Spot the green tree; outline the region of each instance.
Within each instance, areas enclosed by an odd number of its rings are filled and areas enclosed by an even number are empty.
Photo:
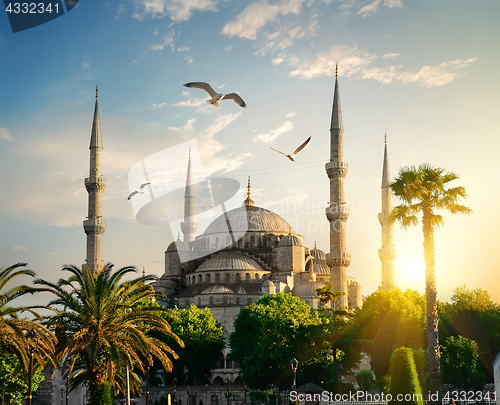
[[[355,374],[356,381],[358,384],[360,390],[363,391],[369,391],[374,381],[373,376],[373,374],[371,370],[361,370]]]
[[[329,346],[325,344],[325,337],[330,320],[326,317],[321,317],[319,313],[313,310],[306,304],[290,294],[281,292],[273,295],[266,295],[253,304],[242,308],[235,321],[235,331],[230,335],[231,356],[234,360],[238,361],[244,372],[243,379],[248,386],[253,389],[267,389],[268,384],[285,387],[291,386],[293,374],[289,362],[294,357],[299,360],[298,381],[301,375],[307,375],[308,380],[318,372],[312,364],[318,365],[313,359]]]
[[[35,277],[35,273],[31,270],[25,269],[26,263],[18,263],[12,266],[0,269],[0,352],[5,353],[11,353],[18,357],[19,362],[18,366],[27,376],[29,367],[29,351],[26,340],[25,332],[29,330],[34,330],[38,335],[38,341],[34,352],[35,368],[42,368],[48,361],[53,364],[52,354],[54,353],[55,337],[42,323],[42,317],[34,310],[43,307],[35,306],[12,306],[13,301],[28,294],[35,294],[39,289],[24,285],[19,285],[13,288],[7,289],[7,285],[18,277],[23,276]],[[21,318],[22,313],[29,313],[34,319]]]
[[[184,343],[184,348],[177,349],[178,359],[173,361],[173,368],[172,377],[177,378],[179,386],[186,383],[203,385],[210,382],[210,375],[211,371],[215,366],[221,355],[225,345],[223,335],[223,328],[214,318],[209,308],[200,309],[193,305],[181,310],[176,308],[164,315],[171,326],[172,330]],[[174,342],[167,337],[166,343]],[[188,375],[183,374],[185,369]]]
[[[168,356],[177,357],[174,351],[165,343],[149,334],[149,331],[160,331],[171,336],[182,347],[182,341],[172,332],[169,324],[159,313],[168,309],[141,305],[144,300],[164,296],[145,283],[156,278],[152,276],[144,276],[123,282],[123,277],[137,272],[136,268],[129,266],[113,272],[113,265],[109,263],[104,266],[102,271],[94,273],[86,266],[82,269],[75,266],[65,266],[62,270],[70,273],[70,277],[54,283],[38,279],[35,283],[44,286],[45,290],[52,292],[57,297],[48,304],[56,309],[56,314],[50,317],[49,324],[58,332],[60,343],[58,354],[63,361],[62,368],[68,370],[72,380],[79,381],[84,378],[88,383],[91,398],[97,398],[99,384],[107,381],[113,386],[116,380],[124,390],[122,370],[128,365],[131,371],[136,368],[144,372],[143,359],[150,359],[150,355],[160,360],[166,370],[170,370],[173,364]]]
[[[6,403],[13,405],[22,405],[22,400],[26,398],[28,390],[28,385],[27,378],[23,377],[17,370],[19,369],[19,360],[15,355],[2,352],[0,352],[0,398],[5,398]],[[40,368],[33,374],[32,383],[32,389],[34,393],[44,378]]]
[[[487,382],[493,382],[493,372],[492,365],[499,347],[500,347],[500,309],[498,305],[491,300],[487,291],[481,289],[469,290],[464,286],[455,289],[454,294],[451,298],[451,303],[440,303],[439,309],[440,323],[440,335],[444,338],[451,336],[461,336],[475,341],[479,348],[479,353],[480,361],[478,365],[478,372],[483,372],[486,374]]]
[[[394,208],[391,214],[391,218],[400,222],[404,228],[418,224],[417,214],[422,214],[422,224],[426,281],[426,315],[429,387],[432,392],[437,392],[440,388],[440,369],[438,331],[437,295],[435,280],[435,255],[434,234],[435,228],[444,223],[441,215],[435,214],[435,210],[445,210],[452,214],[460,213],[467,214],[472,210],[458,203],[459,199],[467,197],[464,187],[456,187],[446,188],[450,182],[459,178],[454,172],[445,173],[444,169],[433,167],[427,164],[422,164],[417,168],[413,166],[400,169],[398,176],[391,186],[394,194],[402,200],[402,204]]]
[[[413,355],[413,351],[409,348],[402,347],[395,350],[391,357],[390,387],[389,392],[392,397],[391,404],[424,405],[423,397],[414,360]]]
[[[388,372],[391,355],[395,349],[403,346],[418,349],[425,347],[425,298],[417,292],[412,290],[402,291],[396,289],[387,291],[377,291],[367,297],[362,306],[355,314],[354,324],[358,326],[358,338],[373,342],[371,345],[365,345],[365,351],[371,356],[371,367],[375,374],[377,381],[381,381]]]
[[[472,387],[471,383],[477,380],[479,357],[479,348],[476,342],[470,339],[465,338],[461,336],[449,336],[444,342],[442,346],[442,354],[441,361],[443,374],[445,383],[451,384],[455,387],[462,390],[467,390]]]

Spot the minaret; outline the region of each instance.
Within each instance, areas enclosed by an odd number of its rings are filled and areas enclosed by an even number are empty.
[[[192,220],[194,216],[194,197],[193,180],[191,162],[191,147],[189,147],[189,156],[185,192],[185,197],[184,220],[180,225],[183,233],[184,238],[184,242],[188,243],[194,240],[194,236],[197,228],[197,223]]]
[[[394,262],[397,252],[393,244],[393,223],[390,219],[390,215],[392,208],[392,192],[390,186],[390,179],[387,148],[387,138],[385,135],[385,141],[383,167],[381,193],[382,201],[382,211],[378,216],[382,229],[382,247],[378,251],[382,264],[382,286],[378,288],[381,290],[389,290],[395,288],[394,268]]]
[[[102,138],[100,124],[98,104],[98,90],[96,85],[96,98],[90,144],[90,164],[89,177],[84,180],[85,186],[89,195],[88,202],[88,214],[87,219],[83,221],[84,230],[87,235],[86,264],[92,272],[98,272],[102,267],[102,235],[105,233],[106,223],[102,218],[102,194],[106,186],[106,180],[102,177],[101,170]]]
[[[346,308],[348,304],[348,294],[346,270],[350,263],[351,259],[350,254],[346,252],[346,223],[349,213],[345,203],[344,186],[344,179],[347,173],[348,167],[347,163],[343,162],[343,128],[338,80],[338,66],[337,64],[332,115],[330,132],[331,144],[330,161],[326,163],[325,168],[330,181],[330,200],[329,205],[326,209],[326,215],[330,225],[330,253],[326,254],[327,263],[330,268],[330,283],[333,284],[333,290],[346,292],[344,296],[339,297],[339,304]]]

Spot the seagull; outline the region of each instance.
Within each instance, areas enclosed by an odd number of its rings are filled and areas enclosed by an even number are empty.
[[[197,89],[201,89],[208,93],[212,98],[205,101],[215,107],[219,106],[218,102],[226,99],[230,99],[240,106],[246,108],[246,105],[242,98],[236,93],[225,94],[227,95],[220,94],[214,91],[212,87],[208,83],[202,82],[192,82],[184,84],[185,88],[186,87]]]
[[[311,138],[311,135],[307,140],[298,147],[293,153],[289,154],[284,153],[272,147],[270,148],[277,152],[284,155],[292,161],[295,161],[295,156],[307,145]]]
[[[143,189],[148,185],[151,183],[149,182],[145,183],[143,183],[138,189],[129,194],[127,200],[130,200],[134,195],[139,194],[144,194],[144,193]]]

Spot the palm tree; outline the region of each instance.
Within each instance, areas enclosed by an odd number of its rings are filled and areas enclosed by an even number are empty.
[[[42,317],[34,310],[38,308],[45,308],[42,306],[22,306],[18,307],[10,305],[14,300],[28,294],[32,294],[39,291],[38,289],[24,285],[19,285],[8,290],[4,290],[7,284],[17,277],[25,275],[31,277],[35,277],[35,273],[31,270],[24,268],[27,263],[18,263],[9,267],[0,269],[0,352],[5,353],[11,353],[15,355],[19,362],[19,367],[28,375],[30,359],[30,351],[25,333],[29,331],[34,331],[37,338],[37,343],[32,352],[38,366],[36,367],[43,367],[47,361],[53,362],[52,355],[54,351],[55,336],[42,323]],[[28,319],[19,317],[23,313],[28,313],[35,319]]]
[[[92,399],[98,384],[108,382],[113,386],[116,381],[122,390],[123,370],[127,365],[131,371],[136,368],[144,372],[143,358],[152,363],[151,355],[159,359],[166,370],[171,370],[172,363],[168,356],[177,357],[174,351],[166,344],[151,335],[148,331],[159,331],[170,336],[183,348],[183,343],[172,331],[167,321],[161,316],[161,312],[169,309],[140,304],[149,299],[163,296],[145,282],[156,280],[154,276],[148,275],[123,282],[123,278],[131,273],[137,273],[137,269],[130,265],[113,272],[113,264],[108,262],[100,272],[94,273],[86,266],[81,269],[75,266],[64,266],[62,270],[71,273],[68,279],[60,279],[56,284],[43,280],[36,280],[35,284],[45,285],[45,290],[52,292],[57,297],[49,303],[57,312],[48,321],[57,332],[60,343],[59,355],[62,361],[62,367],[73,381],[85,380],[88,384]]]
[[[437,295],[435,280],[435,261],[434,232],[435,228],[444,223],[442,216],[434,213],[435,210],[445,210],[453,214],[459,213],[466,214],[472,212],[469,208],[459,204],[458,200],[467,196],[464,187],[445,188],[448,183],[459,178],[454,172],[445,173],[443,168],[432,167],[428,164],[422,164],[417,168],[413,166],[401,168],[397,178],[391,185],[394,194],[402,200],[402,204],[392,209],[391,218],[400,222],[404,228],[418,224],[416,214],[422,213],[422,222],[426,283],[426,307],[427,347],[429,382],[429,388],[431,393],[439,392],[440,386],[440,360],[438,336]]]

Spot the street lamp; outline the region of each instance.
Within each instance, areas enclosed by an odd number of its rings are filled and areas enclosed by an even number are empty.
[[[28,386],[28,390],[27,405],[31,405],[32,401],[32,388],[33,366],[33,360],[34,350],[36,350],[37,345],[39,336],[37,332],[33,329],[29,329],[25,335],[27,346],[29,350],[29,371]],[[29,342],[34,339],[34,344]]]
[[[178,405],[176,403],[176,392],[177,380],[178,379],[174,378],[173,377],[172,384],[174,388],[174,405]]]
[[[152,359],[151,355],[149,355],[149,357],[147,361],[146,380],[146,405],[149,405],[149,374],[150,362]]]
[[[296,390],[296,373],[298,366],[298,360],[294,357],[290,362],[291,367],[294,373],[294,377],[293,388],[295,392]]]

